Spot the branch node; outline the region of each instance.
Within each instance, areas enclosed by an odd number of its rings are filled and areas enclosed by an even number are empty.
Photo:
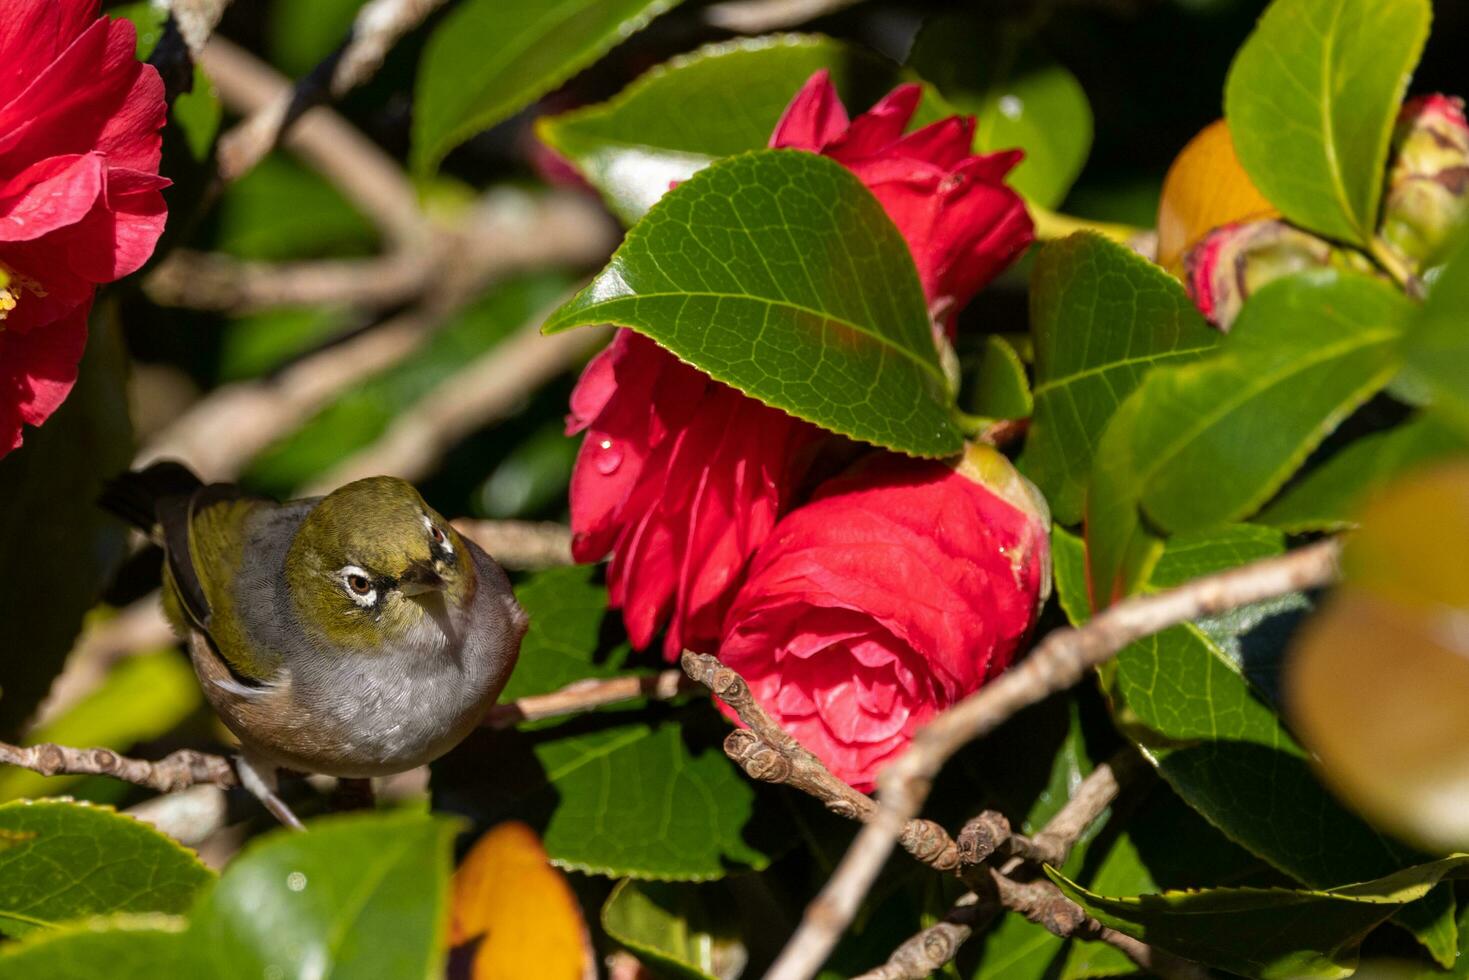
[[[1011,827],[1006,817],[997,811],[986,810],[966,823],[961,830],[957,840],[960,862],[967,866],[979,865],[988,860],[1011,837]]]

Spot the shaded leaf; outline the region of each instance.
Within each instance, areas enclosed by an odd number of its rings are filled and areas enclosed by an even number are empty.
[[[579,680],[619,675],[630,650],[625,640],[608,645],[602,642],[604,624],[609,616],[606,587],[594,581],[598,570],[593,566],[571,566],[538,572],[516,588],[517,597],[529,617],[530,625],[522,644],[520,660],[499,700],[504,703],[524,697],[555,691]]]
[[[224,192],[216,212],[218,249],[244,259],[275,260],[322,257],[336,258],[370,253],[378,244],[376,229],[330,183],[278,151],[268,156]]]
[[[104,480],[128,467],[132,439],[124,383],[124,354],[111,318],[112,305],[103,301],[94,309],[89,339],[74,389],[43,427],[25,429],[23,445],[0,460],[0,488],[4,488],[5,506],[0,509],[0,550],[33,586],[0,589],[0,623],[5,624],[5,649],[14,653],[0,659],[0,738],[12,739],[49,689],[79,631],[84,616],[126,552],[126,527],[95,505]]]
[[[533,976],[554,980],[577,980],[595,973],[593,952],[580,907],[563,874],[551,866],[533,830],[519,822],[506,822],[491,829],[474,844],[454,874],[449,935],[450,947],[460,948],[473,944],[471,980],[511,980]]]
[[[269,15],[264,20],[268,33],[268,49],[272,60],[288,77],[298,77],[306,74],[335,50],[349,34],[358,11],[364,5],[364,0],[314,0],[308,4],[295,0],[271,0]]]
[[[1258,188],[1291,221],[1315,232],[1365,247],[1374,235],[1391,131],[1411,73],[1426,40],[1431,12],[1428,0],[1274,0],[1236,56],[1225,88],[1225,114],[1242,165]]]
[[[1035,414],[1020,464],[1024,472],[1043,490],[1058,521],[1073,525],[1081,517],[1083,496],[1096,447],[1109,417],[1152,367],[1194,359],[1219,343],[1219,334],[1207,325],[1177,280],[1124,246],[1086,232],[1049,244],[1041,251],[1030,281],[1031,322],[1035,340]]]
[[[985,335],[979,361],[969,381],[972,387],[968,410],[978,416],[995,419],[1018,419],[1030,417],[1034,404],[1024,364],[1015,349],[1008,340],[998,335]]]
[[[957,110],[976,116],[975,150],[986,153],[1020,147],[1026,158],[1007,176],[1007,182],[1029,200],[1048,208],[1059,205],[1085,164],[1092,142],[1093,118],[1085,93],[1073,73],[1029,44],[1021,33],[970,17],[942,16],[927,21],[915,41],[908,63],[937,87]]]
[[[1150,519],[1171,531],[1201,528],[1245,518],[1266,501],[1344,417],[1389,381],[1398,368],[1397,343],[1414,307],[1398,290],[1378,280],[1335,270],[1318,270],[1271,283],[1250,298],[1218,353],[1196,363],[1153,372],[1141,389],[1142,403],[1134,436],[1136,448],[1151,458],[1141,501]]]
[[[1049,868],[1048,874],[1066,894],[1106,925],[1181,956],[1247,976],[1264,978],[1347,977],[1355,971],[1360,940],[1401,906],[1422,897],[1443,877],[1461,866],[1469,857],[1454,857],[1407,869],[1381,879],[1326,891],[1238,888],[1222,888],[1131,897],[1106,897],[1090,892]]]
[[[1360,507],[1393,479],[1428,463],[1469,450],[1469,443],[1431,416],[1421,416],[1395,428],[1358,439],[1291,486],[1254,519],[1259,523],[1271,525],[1290,533],[1342,530],[1353,525]]]
[[[1140,503],[1143,483],[1154,461],[1139,448],[1136,432],[1144,403],[1142,390],[1136,390],[1120,405],[1103,430],[1095,453],[1085,505],[1088,604],[1093,609],[1102,608],[1140,589],[1163,548],[1162,538],[1141,520]]]
[[[1427,386],[1433,394],[1436,408],[1465,433],[1469,433],[1469,240],[1450,259],[1438,276],[1416,322],[1412,326],[1406,346],[1407,368],[1413,379]]]
[[[571,0],[549,5],[537,0],[465,0],[438,24],[422,56],[415,93],[412,162],[419,174],[431,172],[452,148],[548,93],[657,16],[676,5],[679,0]]]
[[[148,825],[107,808],[60,800],[18,801],[0,805],[0,930],[14,937],[69,921],[113,913],[182,913],[191,907],[198,893],[215,877],[192,853]]]
[[[631,226],[668,191],[671,182],[684,180],[718,158],[765,147],[786,106],[812,74],[825,68],[851,111],[874,100],[899,79],[897,67],[867,52],[829,38],[813,35],[780,35],[723,42],[674,58],[643,75],[611,100],[538,121],[537,133],[544,142],[572,162],[622,220]],[[917,125],[950,113],[927,90],[913,121]]]
[[[951,419],[951,396],[934,346],[924,298],[907,244],[870,193],[843,166],[815,154],[768,149],[727,159],[704,169],[663,198],[628,235],[602,274],[546,322],[547,332],[606,322],[636,329],[710,375],[762,401],[830,430],[914,455],[939,456],[957,452],[963,442]]]
[[[706,980],[727,980],[740,975],[748,955],[727,914],[708,908],[699,887],[694,885],[625,880],[617,885],[602,909],[601,922],[608,936],[630,949],[644,962],[652,963],[673,976]]]
[[[298,976],[307,963],[321,976],[337,978],[442,977],[452,821],[403,812],[328,817],[313,821],[305,834],[277,831],[247,845],[195,911],[187,939],[198,976],[243,977]]]

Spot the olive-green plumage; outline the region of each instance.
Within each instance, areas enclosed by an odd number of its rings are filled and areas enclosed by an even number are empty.
[[[164,605],[177,630],[186,638],[206,695],[252,757],[269,764],[345,776],[364,776],[400,771],[436,758],[469,732],[502,689],[517,656],[526,621],[498,564],[425,504],[415,489],[401,480],[379,476],[351,483],[324,497],[281,504],[226,485],[204,486],[178,464],[162,463],[114,482],[102,503],[147,530],[165,549]]]

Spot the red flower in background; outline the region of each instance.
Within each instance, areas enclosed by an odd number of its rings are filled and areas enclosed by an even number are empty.
[[[22,424],[39,425],[62,403],[74,383],[95,286],[134,272],[149,258],[167,218],[161,189],[170,183],[157,175],[166,107],[159,73],[135,59],[135,31],[130,22],[97,17],[97,0],[10,0],[0,21],[0,267],[7,279],[0,304],[0,456],[22,444]]]
[[[784,517],[754,557],[747,578],[729,613],[719,651],[722,662],[745,677],[755,698],[774,719],[841,778],[862,790],[872,788],[879,768],[906,747],[917,727],[1003,670],[1029,632],[1049,590],[1049,520],[1043,500],[998,452],[976,445],[958,467],[879,453],[822,485],[808,503]]]
[[[840,438],[762,404],[678,361],[655,343],[624,329],[584,372],[573,394],[567,434],[585,433],[570,488],[574,558],[585,563],[613,554],[608,576],[610,605],[621,609],[633,644],[643,648],[666,623],[665,655],[674,660],[683,648],[713,649],[747,563],[792,505],[821,449]],[[902,232],[914,255],[933,312],[946,320],[1031,242],[1032,226],[1019,197],[1001,182],[1020,154],[970,155],[973,119],[951,118],[902,136],[920,95],[918,86],[902,86],[850,124],[824,71],[805,84],[784,114],[769,144],[822,152],[851,169],[874,193]]]
[[[922,97],[918,84],[900,85],[865,113],[850,122],[826,70],[813,74],[785,111],[770,140],[770,147],[803,149],[832,158],[853,172],[878,199],[911,248],[934,319],[951,331],[953,316],[1033,241],[1033,225],[1020,196],[1004,183],[1005,176],[1024,156],[1019,149],[981,156],[971,153],[975,123],[971,116],[953,116],[903,135]]]

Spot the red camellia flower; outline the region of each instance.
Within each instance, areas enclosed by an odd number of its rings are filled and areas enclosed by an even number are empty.
[[[903,135],[921,99],[920,85],[901,85],[851,123],[825,69],[811,77],[785,111],[768,145],[819,152],[846,166],[875,195],[910,246],[935,321],[951,329],[953,316],[1033,241],[1033,225],[1020,196],[1004,183],[1004,177],[1024,156],[1019,149],[980,156],[971,153],[975,123],[972,116],[953,116]]]
[[[22,424],[39,425],[61,404],[73,385],[86,336],[86,325],[95,287],[135,271],[149,258],[167,218],[161,191],[169,182],[157,175],[166,110],[163,86],[156,70],[135,60],[135,28],[127,21],[98,18],[96,0],[9,0],[0,21],[0,269],[5,279],[0,306],[0,456],[22,443]]]
[[[610,604],[622,610],[632,643],[642,648],[667,623],[665,654],[673,660],[683,648],[712,649],[746,564],[796,498],[814,457],[839,438],[749,398],[689,367],[647,339],[622,329],[610,347],[589,365],[573,393],[567,434],[586,432],[570,484],[573,555],[585,563],[613,554],[608,577]],[[878,198],[911,246],[934,315],[947,319],[1031,242],[1032,228],[1020,198],[1001,182],[1020,154],[969,155],[974,120],[955,117],[902,136],[920,98],[918,86],[901,86],[851,125],[824,72],[819,72],[804,86],[785,112],[769,144],[824,153],[851,169]]]
[[[870,789],[881,766],[902,750],[920,725],[1003,670],[1026,637],[1049,591],[1048,514],[1043,500],[998,451],[972,446],[957,466],[878,453],[820,487],[810,502],[783,518],[752,561],[747,578],[727,616],[719,654],[725,664],[744,675],[756,699],[775,720],[839,776],[860,789]]]

